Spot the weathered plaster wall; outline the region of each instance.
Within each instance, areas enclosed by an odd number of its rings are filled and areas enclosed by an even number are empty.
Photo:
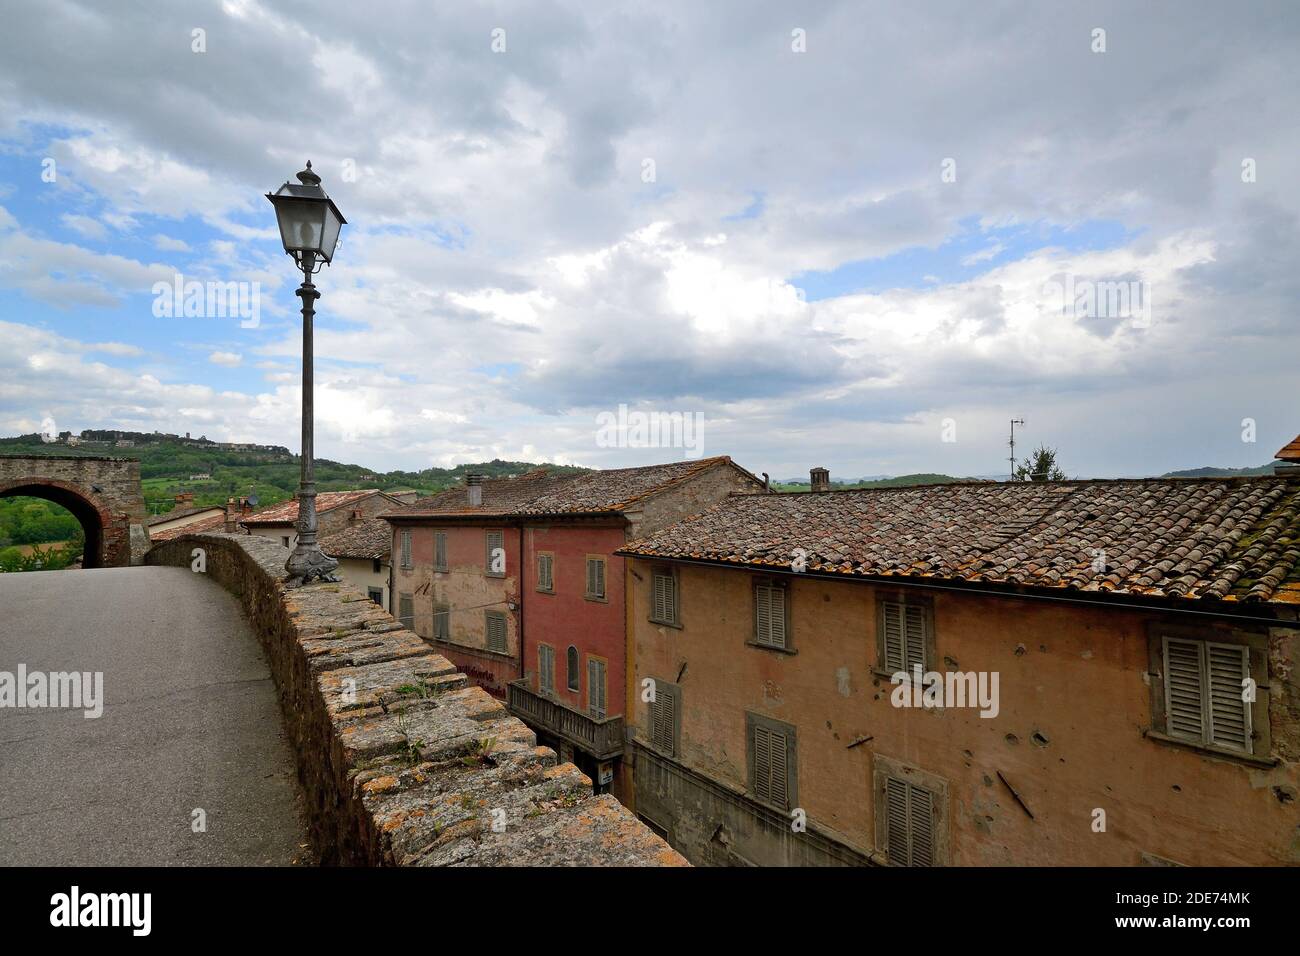
[[[555,699],[574,710],[587,713],[589,696],[587,661],[593,657],[605,662],[607,670],[607,717],[624,713],[625,682],[624,559],[610,553],[625,543],[622,523],[601,527],[571,523],[525,527],[525,589],[527,653],[525,667],[532,689],[538,690],[538,647],[545,642],[555,650]],[[606,557],[606,599],[590,600],[585,597],[587,555]],[[554,593],[537,592],[537,553],[546,551],[553,555]],[[579,651],[579,684],[576,692],[567,687],[566,654],[571,644]]]
[[[280,692],[286,728],[296,752],[308,805],[312,840],[323,861],[348,864],[447,865],[684,865],[685,861],[609,796],[593,797],[591,781],[571,765],[557,765],[554,751],[537,746],[533,733],[481,689],[470,686],[453,665],[356,590],[343,585],[317,584],[287,592],[282,585],[283,550],[274,542],[250,535],[188,535],[160,544],[148,553],[149,564],[191,566],[194,548],[205,550],[206,572],[238,596],[265,650]]]
[[[751,646],[753,599],[748,572],[679,565],[681,630],[648,622],[651,561],[634,560],[630,615],[636,674],[678,684],[682,700],[681,763],[737,793],[747,792],[746,712],[769,716],[797,727],[798,803],[808,814],[809,827],[867,855],[876,849],[873,771],[882,758],[901,762],[947,781],[950,861],[954,865],[1136,865],[1148,854],[1187,864],[1259,865],[1300,863],[1300,766],[1294,759],[1298,742],[1296,671],[1300,640],[1295,631],[1273,629],[1272,753],[1284,761],[1271,769],[1253,766],[1148,739],[1143,733],[1152,723],[1147,626],[1158,614],[939,592],[933,594],[937,669],[1000,673],[1000,714],[988,720],[973,709],[921,710],[892,707],[889,678],[876,674],[876,588],[860,584],[791,577],[792,655]],[[645,781],[640,756],[636,765],[636,809],[663,826],[679,818],[675,842],[695,862],[716,862],[718,851],[756,860],[779,851],[755,824],[748,846],[736,833],[723,833],[730,846],[708,847],[721,818],[709,818],[708,798],[656,770],[659,793]],[[631,716],[640,741],[649,739],[648,707],[638,700]],[[1107,832],[1092,832],[1094,808],[1107,811]],[[1021,808],[998,772],[1018,791],[1034,818]]]
[[[398,557],[394,572],[394,609],[400,611],[399,597],[405,593],[413,597],[415,632],[433,642],[433,605],[442,604],[452,607],[449,642],[437,642],[437,647],[475,682],[500,700],[506,697],[506,684],[520,676],[519,663],[520,550],[518,528],[502,526],[430,525],[396,524],[392,554]],[[489,609],[506,613],[507,651],[502,653],[487,650],[486,613]],[[505,560],[505,575],[500,577],[487,574],[487,530],[501,530]],[[447,533],[447,571],[433,570],[434,530]],[[412,568],[400,567],[400,534],[409,530],[412,535]]]
[[[367,594],[370,587],[381,591],[381,605],[385,610],[389,610],[389,567],[386,561],[380,561],[379,570],[375,571],[375,559],[347,558],[338,558],[337,575],[347,584]]]
[[[626,539],[634,540],[651,534],[688,516],[699,513],[716,504],[732,492],[761,493],[762,485],[731,466],[723,464],[712,468],[686,481],[676,484],[629,509],[626,515],[629,522]]]

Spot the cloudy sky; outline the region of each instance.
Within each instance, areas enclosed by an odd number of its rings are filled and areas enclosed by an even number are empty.
[[[1072,476],[1142,475],[1201,465],[1260,465],[1300,430],[1300,238],[1297,233],[1300,12],[1293,3],[765,2],[568,3],[82,2],[6,3],[0,42],[0,434],[106,426],[297,446],[301,338],[294,277],[264,196],[310,160],[348,220],[334,265],[317,278],[317,454],[380,468],[417,468],[502,457],[610,467],[721,453],[782,478],[825,464],[836,478],[921,471],[990,475],[1006,469],[1008,419],[1024,417],[1023,442],[1055,445]],[[256,323],[236,316],[159,316],[158,284],[180,277],[259,290]],[[689,449],[625,447],[598,424],[617,409],[699,416],[701,441]]]

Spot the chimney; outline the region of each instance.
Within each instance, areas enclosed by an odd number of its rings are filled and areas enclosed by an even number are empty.
[[[481,484],[483,475],[477,474],[468,474],[466,477],[468,496],[468,502],[471,507],[477,507],[482,505],[482,488]]]
[[[241,516],[241,502],[237,502],[234,497],[230,497],[226,503],[225,514],[225,519],[223,529],[227,533],[235,533],[237,529],[237,523]]]
[[[830,490],[830,481],[828,469],[821,467],[815,467],[810,470],[810,483],[812,492],[825,492]]]

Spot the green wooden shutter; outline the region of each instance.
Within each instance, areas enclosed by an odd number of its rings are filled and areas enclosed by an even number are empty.
[[[909,784],[909,800],[910,866],[932,866],[933,860],[933,797],[928,790]]]
[[[589,558],[586,563],[587,577],[587,596],[603,598],[605,594],[605,563],[602,559],[594,558]]]
[[[893,672],[905,670],[905,649],[903,615],[903,606],[894,602],[884,602],[882,618],[883,623],[884,669]]]
[[[753,751],[755,764],[754,769],[754,783],[756,796],[762,801],[782,807],[787,805],[788,795],[787,738],[785,734],[762,725],[756,724],[753,729],[754,734]]]
[[[785,588],[778,586],[763,584],[755,587],[755,641],[762,645],[783,648],[787,646],[785,600]]]
[[[1203,674],[1203,646],[1201,642],[1164,637],[1167,731],[1170,736],[1202,742],[1205,736]]]
[[[488,611],[486,615],[486,640],[488,650],[503,653],[507,652],[507,632],[505,615],[500,612]]]
[[[588,708],[590,716],[596,719],[603,719],[606,715],[607,708],[606,687],[606,667],[604,662],[588,658]]]
[[[547,645],[539,645],[538,651],[539,669],[539,689],[544,694],[550,695],[554,693],[554,649]]]
[[[675,756],[675,694],[656,681],[656,694],[651,706],[651,742],[659,750],[670,756]]]
[[[411,543],[412,539],[410,531],[402,531],[400,535],[401,553],[401,566],[404,568],[412,568],[412,548]]]
[[[905,623],[905,668],[909,670],[918,665],[924,670],[926,669],[925,652],[925,640],[927,608],[916,605],[904,605]]]
[[[447,570],[446,532],[435,532],[434,538],[435,542],[435,570]]]
[[[655,572],[652,577],[653,586],[652,607],[652,618],[659,621],[668,621],[672,619],[668,616],[668,589],[671,577],[661,572]]]
[[[399,598],[399,620],[402,625],[408,629],[413,629],[413,598],[409,595],[401,595]]]
[[[1206,678],[1208,713],[1208,742],[1248,753],[1252,751],[1250,704],[1243,700],[1243,682],[1249,675],[1249,655],[1246,646],[1214,643],[1207,643],[1206,648]]]

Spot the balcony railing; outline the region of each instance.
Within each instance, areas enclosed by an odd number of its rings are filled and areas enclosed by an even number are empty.
[[[560,737],[601,759],[608,759],[622,754],[624,743],[624,726],[622,716],[617,716],[595,719],[538,694],[529,688],[526,678],[510,682],[507,686],[507,708],[517,716],[543,730]]]

